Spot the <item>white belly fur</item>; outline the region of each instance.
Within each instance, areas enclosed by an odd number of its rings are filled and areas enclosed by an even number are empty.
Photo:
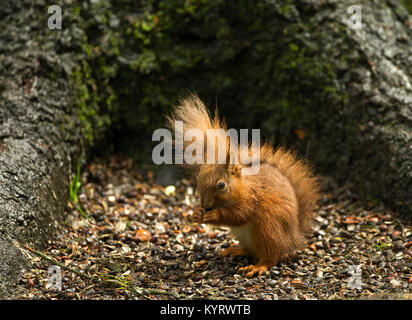
[[[246,224],[246,225],[238,227],[231,227],[231,231],[234,236],[239,242],[240,246],[247,250],[252,251],[253,247],[252,232],[252,227],[250,224]]]

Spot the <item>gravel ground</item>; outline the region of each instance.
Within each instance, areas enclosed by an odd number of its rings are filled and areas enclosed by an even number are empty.
[[[361,204],[348,186],[337,188],[330,179],[322,178],[324,192],[315,216],[313,237],[309,239],[307,247],[299,253],[295,261],[272,267],[265,275],[249,279],[236,273],[237,268],[254,262],[248,258],[224,258],[217,255],[218,250],[236,243],[225,228],[212,228],[191,222],[191,217],[196,201],[190,181],[180,179],[174,187],[166,188],[153,183],[153,175],[149,172],[142,174],[131,165],[131,161],[113,158],[105,161],[94,161],[81,176],[82,182],[78,197],[83,213],[72,202],[67,205],[67,217],[56,240],[50,242],[48,248],[40,253],[26,246],[34,267],[22,276],[21,289],[15,298],[22,299],[333,299],[376,298],[383,297],[412,299],[412,226],[395,218],[391,212],[380,206]],[[59,264],[62,272],[62,291],[53,291],[48,286],[48,267]]]

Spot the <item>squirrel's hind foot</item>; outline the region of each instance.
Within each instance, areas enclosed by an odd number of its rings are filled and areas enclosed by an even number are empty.
[[[240,274],[244,274],[247,277],[252,277],[257,274],[258,275],[263,275],[267,270],[268,269],[267,266],[263,265],[258,266],[250,265],[248,266],[239,268],[238,271]]]

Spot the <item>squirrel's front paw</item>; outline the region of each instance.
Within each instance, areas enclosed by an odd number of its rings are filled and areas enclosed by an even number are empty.
[[[214,209],[216,210],[205,211],[203,215],[203,223],[212,223],[210,224],[218,223],[219,221],[219,214],[218,210]]]
[[[202,208],[196,208],[192,216],[193,221],[199,223],[203,223],[204,213],[204,209]]]
[[[207,210],[203,208],[196,208],[192,216],[193,221],[199,223],[217,223],[219,220],[219,214],[217,209],[205,211]]]

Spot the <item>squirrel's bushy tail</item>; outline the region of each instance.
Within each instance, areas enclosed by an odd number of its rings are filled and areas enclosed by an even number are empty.
[[[299,218],[301,230],[305,233],[311,233],[311,228],[310,223],[314,208],[316,203],[319,198],[319,193],[320,189],[318,181],[312,172],[311,168],[301,160],[300,161],[293,152],[285,150],[284,148],[279,148],[275,150],[268,144],[264,144],[261,148],[261,160],[274,166],[280,170],[290,181],[295,191],[298,202],[299,210]]]
[[[181,99],[171,115],[166,117],[167,121],[167,125],[170,130],[174,132],[174,143],[176,148],[182,148],[184,151],[190,144],[192,149],[201,150],[201,157],[206,163],[207,130],[212,129],[222,129],[226,132],[226,124],[218,118],[218,113],[216,108],[214,119],[210,116],[208,111],[204,104],[196,94],[190,94],[182,99]],[[203,147],[195,148],[197,143],[202,143],[196,139],[189,141],[185,141],[184,136],[187,131],[193,129],[195,129],[203,135]],[[176,121],[180,121],[183,125],[183,131],[175,131],[175,125]],[[186,166],[191,169],[198,169],[201,165],[195,164]],[[222,134],[222,141],[226,141],[226,136]],[[216,149],[219,147],[216,143]],[[186,164],[182,161],[184,166]]]

